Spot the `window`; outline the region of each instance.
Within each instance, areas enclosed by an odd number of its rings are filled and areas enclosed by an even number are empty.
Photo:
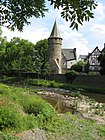
[[[59,59],[58,58],[56,59],[58,64],[59,64]]]

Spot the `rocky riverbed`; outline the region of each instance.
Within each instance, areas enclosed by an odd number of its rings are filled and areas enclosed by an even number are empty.
[[[88,98],[88,96],[84,96],[77,93],[72,93],[72,94],[70,93],[69,95],[68,91],[63,91],[67,94],[65,94],[62,92],[45,91],[41,91],[37,93],[39,94],[38,95],[42,97],[42,98],[46,100],[53,105],[53,106],[59,113],[63,113],[70,112],[76,115],[78,115],[87,119],[90,119],[95,120],[99,123],[105,124],[105,104],[103,103],[99,103],[97,102],[93,99]]]

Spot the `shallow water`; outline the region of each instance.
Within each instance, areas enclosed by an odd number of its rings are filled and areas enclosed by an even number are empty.
[[[53,99],[49,97],[48,97],[44,98],[44,99],[51,104],[54,108],[56,110],[60,113],[64,113],[69,112],[73,113],[74,111],[75,110],[71,107],[66,107],[60,100],[56,99],[53,98]]]
[[[94,99],[98,102],[101,103],[105,103],[105,94],[95,93],[89,93],[81,92],[82,95],[85,95],[89,97],[89,98],[93,98]]]
[[[99,102],[99,103],[105,103],[105,94],[101,94],[101,93],[87,93],[87,92],[80,92],[80,94],[88,96],[88,97],[95,99],[97,102]],[[33,86],[35,89],[42,90],[43,91],[44,90],[44,91],[53,91],[53,92],[60,93],[60,94],[69,94],[70,92],[69,90],[59,89],[58,88],[48,88],[49,87]],[[75,91],[73,91],[74,93]],[[71,91],[72,92],[72,91]]]

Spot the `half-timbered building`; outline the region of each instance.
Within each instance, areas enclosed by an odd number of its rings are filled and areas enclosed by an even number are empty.
[[[92,52],[88,54],[88,57],[87,61],[89,64],[89,71],[99,71],[100,69],[100,64],[98,60],[98,58],[101,53],[101,52],[97,46]]]

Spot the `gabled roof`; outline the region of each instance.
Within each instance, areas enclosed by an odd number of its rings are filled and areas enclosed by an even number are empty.
[[[56,20],[53,27],[50,37],[51,38],[56,38],[54,37],[61,38],[59,30],[57,26]]]
[[[75,48],[73,49],[62,49],[62,53],[64,57],[65,57],[67,61],[72,60],[76,60],[76,49]]]
[[[96,51],[94,50],[98,50],[98,52],[100,52],[101,54],[101,52],[97,46],[90,54],[89,52],[88,58]]]

